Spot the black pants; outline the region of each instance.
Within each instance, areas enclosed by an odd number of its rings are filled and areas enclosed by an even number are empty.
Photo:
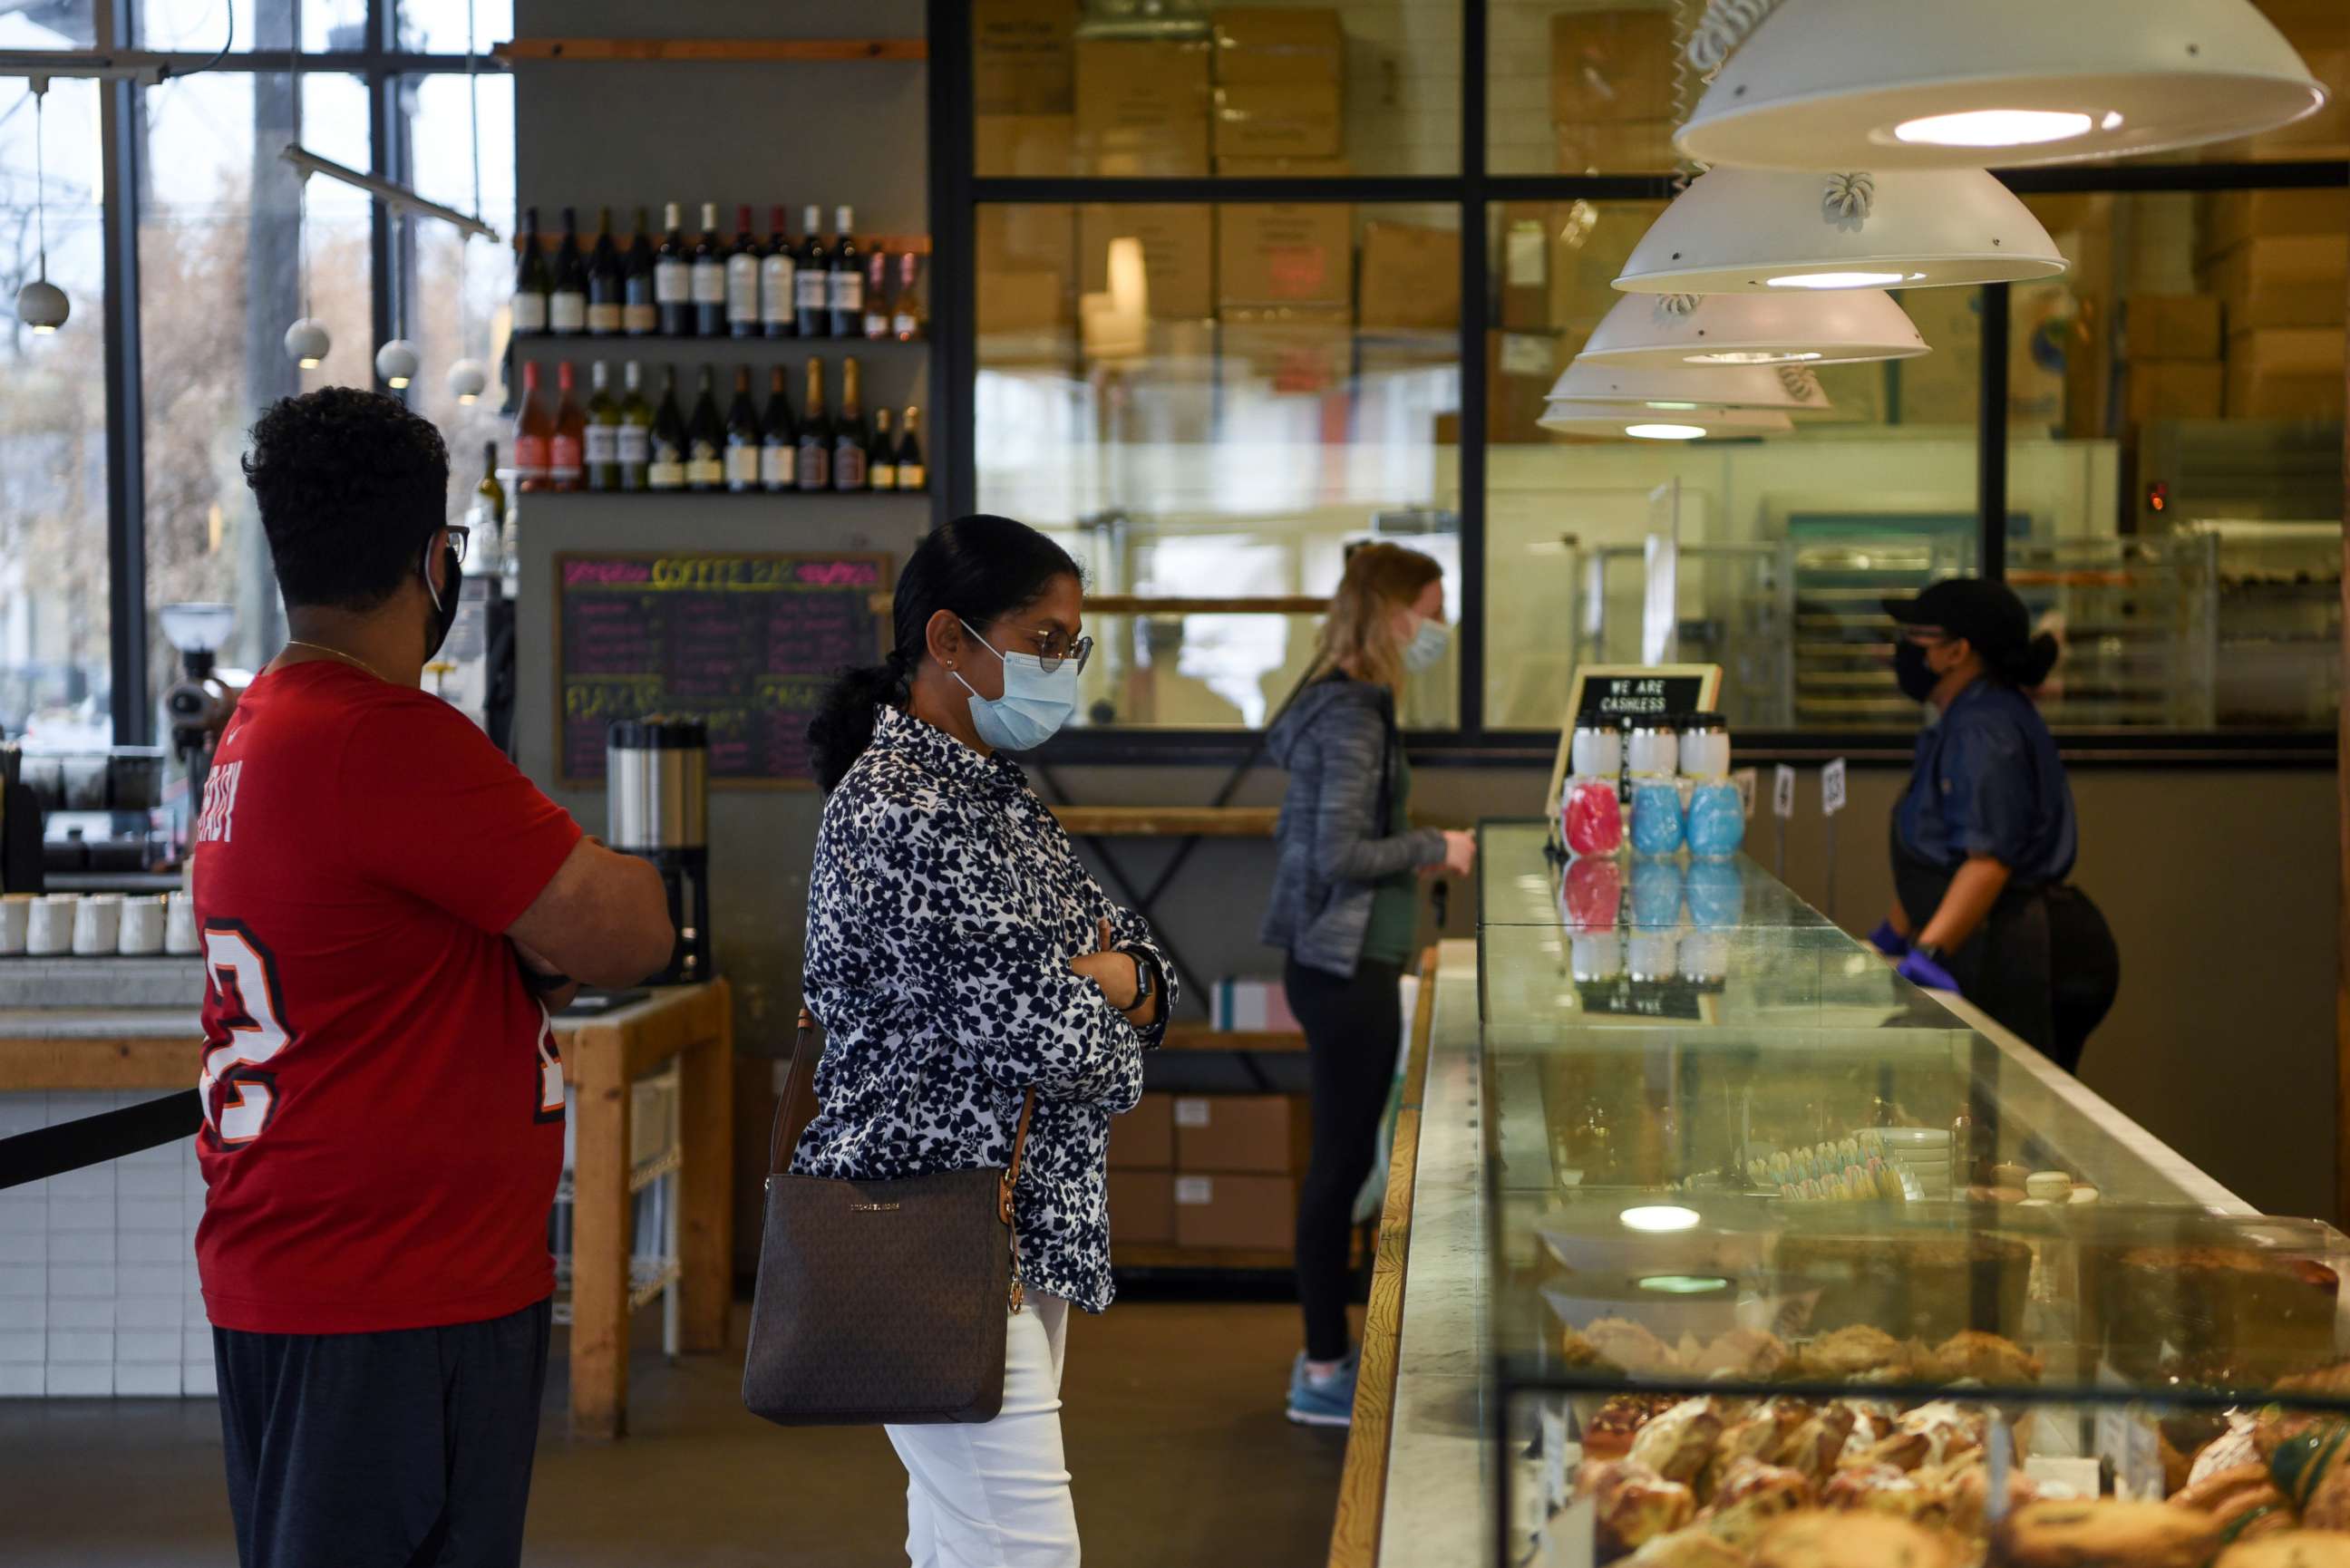
[[[447,1327],[336,1334],[279,1334],[214,1329],[229,1497],[242,1564],[250,1568],[509,1568],[518,1563],[549,1347],[550,1300],[502,1318]]]
[[[1310,1069],[1312,1147],[1308,1171],[1300,1190],[1295,1233],[1295,1269],[1309,1359],[1338,1360],[1347,1353],[1348,1251],[1353,1205],[1375,1158],[1378,1127],[1392,1085],[1401,1026],[1399,964],[1362,960],[1351,980],[1302,966],[1292,958],[1284,968],[1285,996],[1307,1039]]]

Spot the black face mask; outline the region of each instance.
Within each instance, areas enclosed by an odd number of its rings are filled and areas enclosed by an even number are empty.
[[[1903,694],[1915,701],[1923,702],[1929,700],[1941,677],[1929,665],[1927,647],[1902,637],[1896,646],[1893,663],[1896,680]]]
[[[458,614],[462,586],[461,563],[454,549],[443,545],[442,550],[445,587],[438,593],[433,589],[428,568],[421,566],[432,609],[427,623],[426,661],[430,662],[442,648]]]

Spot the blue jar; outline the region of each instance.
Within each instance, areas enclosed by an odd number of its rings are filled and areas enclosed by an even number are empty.
[[[1700,929],[1718,929],[1738,927],[1742,922],[1743,910],[1742,874],[1735,860],[1699,861],[1690,866],[1685,885],[1687,900],[1692,923]]]
[[[1636,782],[1632,789],[1631,844],[1636,854],[1649,857],[1669,856],[1680,850],[1683,841],[1682,804],[1678,784],[1670,781]]]
[[[1675,861],[1641,861],[1631,866],[1629,883],[1630,923],[1636,928],[1672,928],[1679,922],[1684,882],[1683,867]]]
[[[1734,784],[1724,782],[1699,784],[1690,793],[1685,832],[1691,855],[1705,858],[1723,858],[1736,854],[1743,843],[1744,819],[1741,794]]]

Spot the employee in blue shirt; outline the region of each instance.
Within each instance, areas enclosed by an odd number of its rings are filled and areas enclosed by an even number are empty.
[[[2061,650],[2050,634],[2033,635],[2025,607],[2005,585],[1972,577],[1938,581],[1915,597],[1884,601],[1897,626],[1894,670],[1903,693],[1937,710],[1918,738],[1911,777],[1893,816],[1891,850],[1897,897],[1889,916],[1870,939],[1918,985],[1958,992],[2069,1072],[2076,1068],[2085,1041],[2108,1010],[2118,984],[2118,956],[2109,929],[2094,903],[2067,882],[2077,851],[2077,819],[2066,775],[2050,731],[2027,692],[2045,680]]]

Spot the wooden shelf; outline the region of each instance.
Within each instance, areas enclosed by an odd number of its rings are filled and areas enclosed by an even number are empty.
[[[1272,837],[1280,808],[1269,806],[1105,806],[1058,805],[1052,809],[1068,834],[1078,836],[1158,836]]]
[[[1112,1244],[1113,1269],[1161,1269],[1287,1272],[1294,1268],[1294,1254],[1285,1249],[1185,1248],[1157,1244]]]
[[[927,40],[920,38],[861,39],[741,39],[533,37],[513,39],[493,49],[494,57],[507,62],[617,62],[765,63],[770,62],[920,61],[928,58]]]
[[[1170,1024],[1160,1049],[1171,1051],[1214,1053],[1304,1053],[1307,1047],[1303,1033],[1288,1031],[1223,1031],[1203,1024]]]

